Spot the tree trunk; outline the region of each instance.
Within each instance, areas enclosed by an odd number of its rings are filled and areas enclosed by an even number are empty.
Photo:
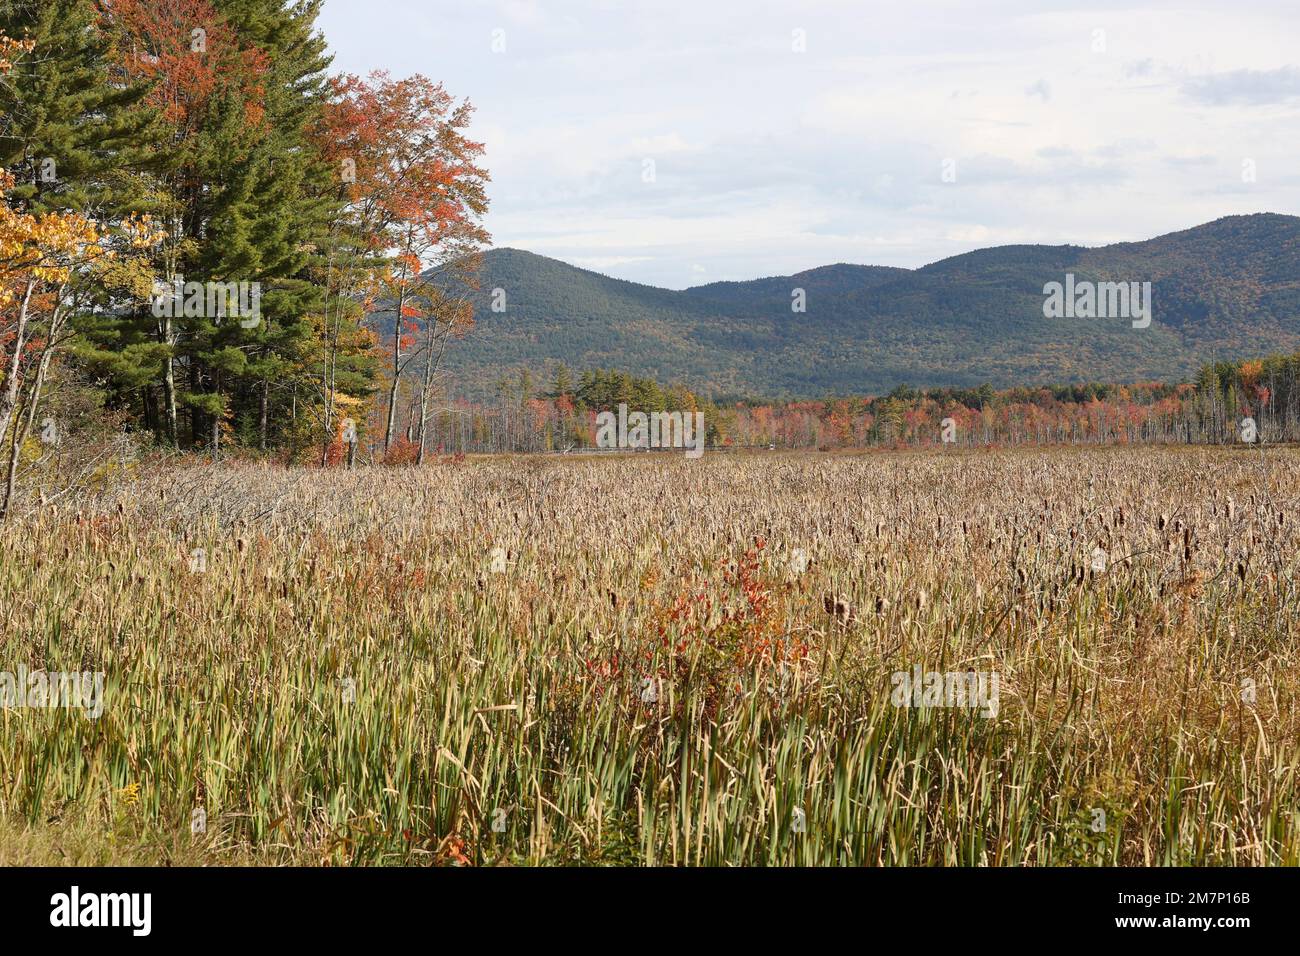
[[[196,449],[201,441],[202,428],[201,424],[202,414],[197,406],[191,406],[190,415],[190,446]],[[190,392],[196,395],[199,391],[199,371],[196,363],[191,359],[190,366]]]
[[[259,411],[260,415],[259,427],[260,435],[260,450],[264,452],[267,450],[268,436],[269,392],[269,381],[264,378],[261,384],[260,407]]]
[[[0,522],[4,521],[8,515],[16,483],[16,470],[26,429],[22,427],[21,418],[14,422],[14,433],[7,465],[5,488],[3,499],[0,503]],[[0,434],[0,447],[4,444]]]
[[[159,429],[159,420],[157,399],[152,384],[147,384],[141,387],[142,417],[146,430],[157,435]]]
[[[389,392],[389,402],[387,415],[384,447],[386,454],[393,440],[396,416],[396,402],[400,381],[401,366],[400,359],[401,334],[406,293],[404,287],[399,293],[396,312],[394,332],[392,382]]]
[[[443,352],[440,347],[437,359],[433,357],[433,344],[431,339],[428,345],[429,352],[425,365],[425,373],[420,396],[418,430],[419,428],[419,445],[417,459],[417,465],[424,464],[427,453],[427,431],[428,407],[435,370],[440,363]],[[429,332],[432,340],[433,329]],[[445,348],[445,337],[443,343]]]
[[[54,345],[48,343],[39,362],[36,375],[31,387],[25,416],[20,415],[15,422],[13,439],[7,469],[4,498],[0,506],[0,520],[4,519],[9,512],[16,484],[16,471],[23,443],[29,434],[36,415],[40,397],[52,358]],[[51,340],[58,329],[57,316],[51,326]]]
[[[160,326],[160,337],[162,342],[168,349],[168,353],[164,359],[162,381],[164,396],[165,438],[172,448],[176,448],[178,444],[178,424],[174,364],[174,360],[170,350],[172,346],[172,317],[164,317]]]
[[[17,406],[21,376],[19,374],[23,352],[26,344],[26,333],[28,324],[30,300],[35,286],[35,282],[29,281],[26,285],[19,311],[14,337],[13,354],[6,373],[4,391],[0,393],[0,445],[7,433]]]
[[[322,372],[323,420],[323,432],[320,464],[323,469],[328,465],[329,449],[333,440],[333,403],[332,370],[337,352],[337,323],[333,331],[326,331],[329,344]],[[296,390],[295,392],[295,418],[296,416]],[[328,314],[325,321],[328,322]]]
[[[220,449],[220,435],[221,413],[214,413],[211,417],[211,451],[214,462],[219,457]],[[213,381],[213,394],[220,397],[221,377],[218,371],[214,376]]]

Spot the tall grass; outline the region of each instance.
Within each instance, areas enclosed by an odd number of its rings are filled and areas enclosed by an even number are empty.
[[[496,459],[418,469],[319,473],[236,465],[164,471],[58,509],[34,504],[0,537],[0,668],[105,671],[106,705],[97,721],[76,710],[0,710],[0,861],[383,864],[1018,865],[1298,864],[1297,451],[1115,450],[573,460]],[[997,672],[1002,696],[994,718],[970,709],[894,707],[890,674],[912,669]],[[206,832],[190,833],[194,808],[207,810]]]

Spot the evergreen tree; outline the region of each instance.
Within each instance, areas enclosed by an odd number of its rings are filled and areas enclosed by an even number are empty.
[[[569,395],[573,389],[571,373],[566,364],[560,363],[555,369],[552,393],[554,397],[561,397]]]
[[[117,68],[118,52],[93,0],[0,0],[0,33],[32,43],[32,52],[0,85],[0,165],[18,180],[5,199],[13,209],[39,216],[62,213],[78,214],[110,233],[139,222],[135,215],[157,211],[150,178],[169,161],[160,146],[164,132],[157,112],[144,105],[148,84],[126,80]],[[98,378],[107,379],[110,403],[130,400],[126,390],[150,379],[161,357],[144,338],[139,310],[152,290],[152,275],[138,260],[127,257],[91,272],[80,271],[61,287],[49,310],[34,314],[28,337],[37,336],[44,346],[30,404],[39,400],[39,386],[57,352],[66,349],[86,359]]]
[[[276,412],[282,418],[292,410],[293,369],[308,359],[313,332],[309,316],[324,309],[323,289],[310,276],[328,242],[327,230],[339,207],[333,171],[312,147],[309,132],[328,95],[326,40],[313,29],[322,3],[318,0],[285,4],[280,0],[219,0],[217,8],[239,35],[265,53],[268,67],[264,77],[265,134],[232,171],[224,202],[214,217],[202,270],[209,274],[232,276],[238,273],[263,285],[262,322],[249,330],[240,324],[226,324],[211,344],[226,355],[233,412],[243,417],[243,434],[265,449]],[[227,353],[234,348],[244,356],[242,364]]]
[[[144,84],[112,82],[112,41],[101,29],[93,0],[0,0],[0,34],[33,42],[39,54],[26,59],[0,88],[0,167],[8,170],[17,181],[5,200],[22,212],[72,211],[103,221],[149,206],[141,178],[130,173],[157,167],[167,158],[155,149],[162,135],[155,112],[138,108],[148,89]]]

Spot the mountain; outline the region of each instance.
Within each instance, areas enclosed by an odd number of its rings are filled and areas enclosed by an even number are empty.
[[[1229,217],[1150,240],[1099,247],[1016,245],[973,251],[913,270],[838,263],[789,276],[710,284],[674,292],[609,277],[524,251],[502,248],[485,253],[474,331],[451,350],[448,368],[454,393],[482,396],[499,379],[528,367],[537,383],[549,383],[552,366],[561,361],[575,372],[603,366],[690,387],[713,396],[811,397],[884,392],[900,384],[970,386],[1185,379],[1204,362],[1300,349],[1300,217],[1260,214]],[[1067,271],[1079,282],[1152,282],[1153,320],[1148,328],[1134,328],[1128,318],[1044,318],[1044,284],[1064,281]],[[806,312],[791,311],[794,289],[804,289]],[[494,289],[505,290],[505,312],[491,311]]]

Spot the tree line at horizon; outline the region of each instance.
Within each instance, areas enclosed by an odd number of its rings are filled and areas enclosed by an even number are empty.
[[[631,411],[704,411],[707,443],[713,447],[807,449],[932,446],[943,444],[945,418],[951,421],[953,444],[967,447],[1028,444],[1141,443],[1222,444],[1243,441],[1243,421],[1250,419],[1255,444],[1300,440],[1300,353],[1205,365],[1192,382],[1126,384],[1095,383],[1043,386],[917,389],[903,384],[884,395],[786,401],[711,399],[680,385],[662,386],[654,380],[611,369],[585,370],[576,376],[565,364],[555,366],[549,387],[538,385],[528,371],[498,382],[493,402],[458,401],[438,412],[429,426],[440,453],[564,452],[594,448],[597,415],[625,404]]]
[[[420,407],[423,422],[448,341],[467,329],[487,201],[482,145],[467,137],[472,107],[426,77],[331,75],[325,39],[315,25],[323,0],[0,0],[0,472],[4,474],[3,515],[19,471],[78,443],[130,431],[165,448],[216,453],[244,449],[330,463],[338,447],[374,427],[385,446],[397,441],[402,404]],[[382,341],[363,320],[379,303],[390,304],[401,319]],[[222,289],[255,292],[256,313],[237,315]],[[168,308],[173,289],[200,291]]]

